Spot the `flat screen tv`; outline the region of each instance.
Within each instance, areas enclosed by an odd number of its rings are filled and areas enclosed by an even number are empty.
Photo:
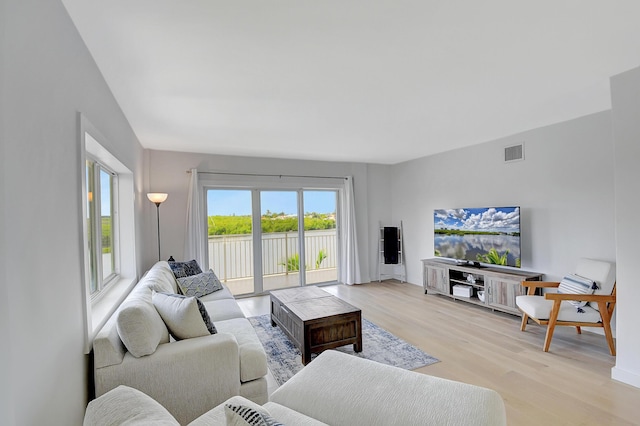
[[[450,258],[477,266],[484,264],[489,264],[514,267],[521,267],[520,251],[520,207],[489,207],[487,208],[472,208],[441,210],[434,210],[434,246],[435,256]]]

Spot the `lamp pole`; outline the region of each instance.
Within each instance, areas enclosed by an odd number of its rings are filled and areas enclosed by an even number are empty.
[[[156,205],[157,209],[157,228],[158,248],[158,261],[162,260],[161,259],[160,248],[161,247],[160,242],[160,235],[159,212],[160,202],[155,202],[154,204]]]
[[[147,195],[148,199],[156,205],[157,209],[157,227],[158,249],[158,261],[162,260],[161,259],[160,232],[160,227],[159,210],[160,204],[166,200],[169,194],[163,193],[148,193]]]

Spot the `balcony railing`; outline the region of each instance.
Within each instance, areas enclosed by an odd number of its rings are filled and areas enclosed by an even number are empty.
[[[210,236],[208,240],[208,253],[209,267],[213,269],[221,281],[254,277],[253,259],[253,235],[232,235]],[[262,234],[262,267],[264,276],[283,274],[294,272],[286,267],[288,260],[299,253],[299,237],[297,232],[289,232],[285,233]],[[336,229],[329,230],[305,231],[305,265],[307,271],[327,269],[335,269],[337,262],[337,252]],[[321,251],[326,257],[316,266]]]

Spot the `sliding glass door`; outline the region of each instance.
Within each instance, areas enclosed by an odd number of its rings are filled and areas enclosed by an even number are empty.
[[[208,254],[209,266],[230,289],[234,295],[255,294],[277,289],[337,281],[338,273],[338,238],[336,230],[337,190],[275,189],[206,189],[207,208]]]
[[[207,206],[208,262],[209,268],[213,269],[220,280],[228,286],[234,295],[255,293],[253,250],[252,190],[245,190],[210,189],[206,193]]]
[[[338,250],[336,226],[337,198],[337,191],[315,190],[303,191],[304,221],[305,283],[307,285],[337,281],[337,268]]]
[[[267,291],[301,285],[300,276],[301,268],[305,266],[300,264],[301,254],[299,227],[299,220],[298,191],[260,191],[261,217],[262,255],[263,283],[263,291]]]

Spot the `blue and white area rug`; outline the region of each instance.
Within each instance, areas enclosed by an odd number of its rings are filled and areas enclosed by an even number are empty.
[[[354,352],[352,344],[335,349],[342,352],[405,369],[412,370],[440,361],[365,319],[362,319],[363,337],[363,351],[358,353]],[[269,314],[249,318],[267,354],[269,369],[280,386],[297,372],[304,367],[301,361],[301,353],[291,342],[278,326],[272,327]],[[312,359],[317,355],[313,354]]]

